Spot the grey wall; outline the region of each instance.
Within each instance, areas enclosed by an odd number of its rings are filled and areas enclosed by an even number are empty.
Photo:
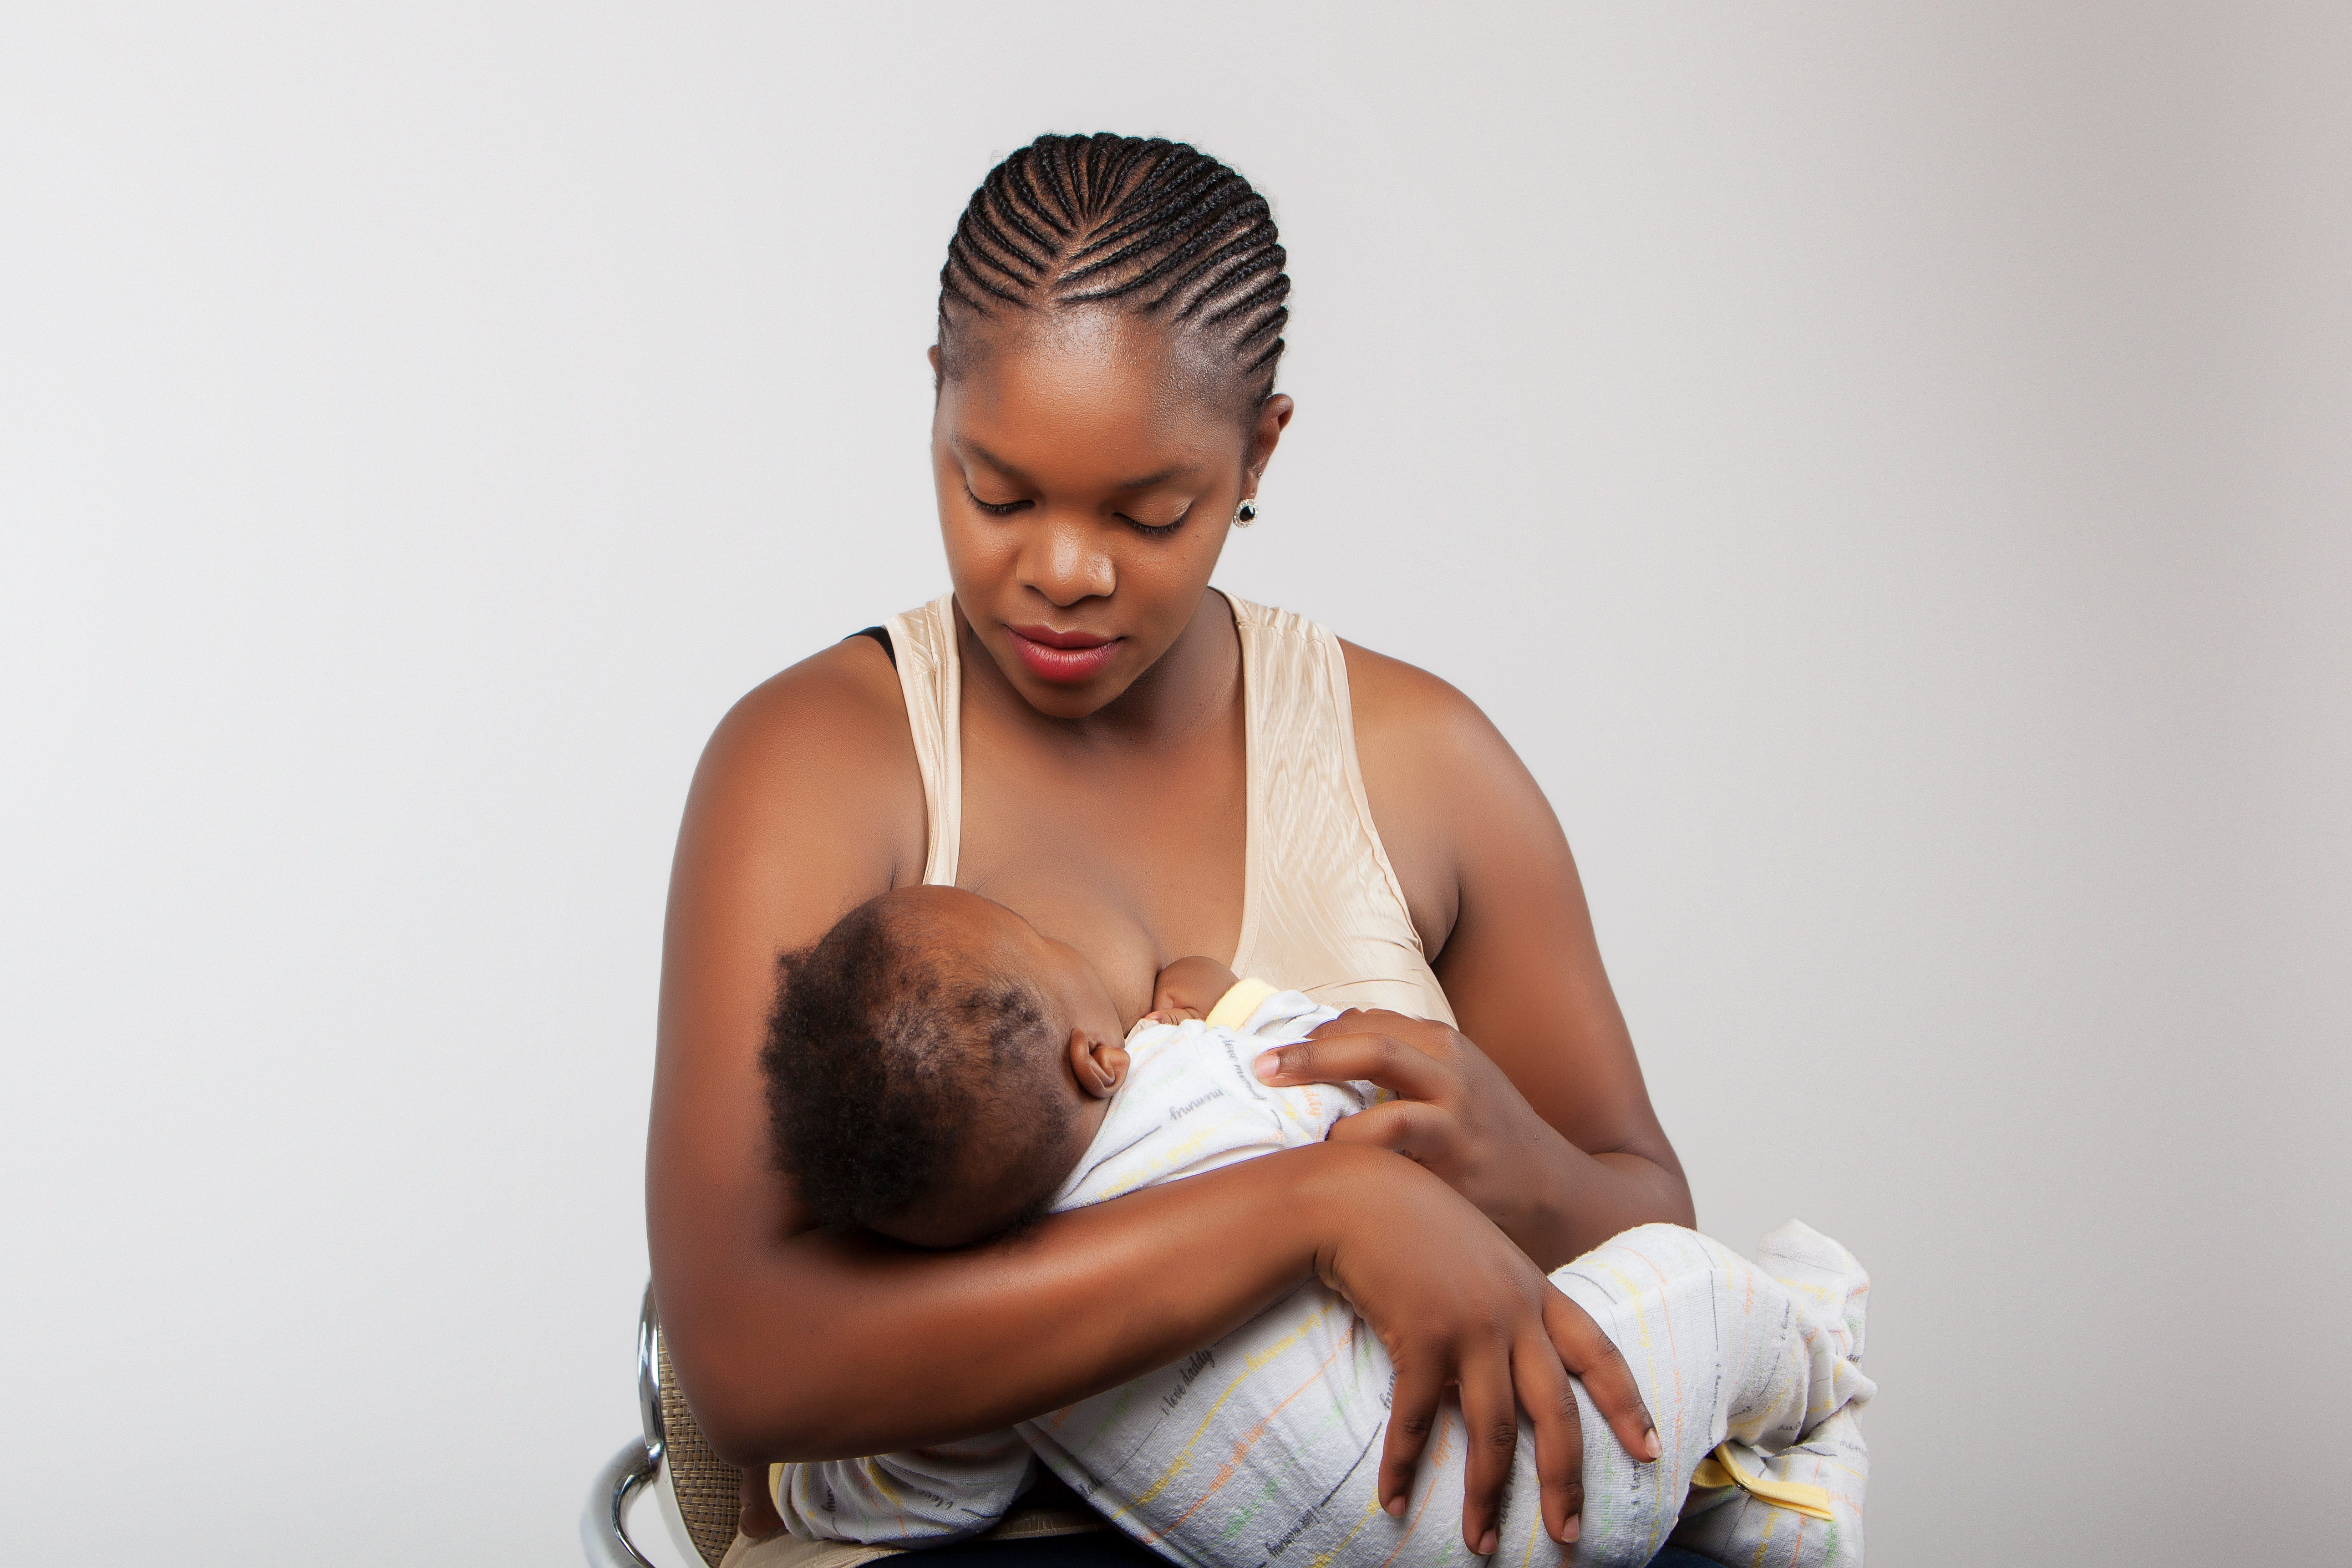
[[[644,1266],[638,1175],[666,856],[698,744],[730,700],[774,668],[941,587],[923,456],[933,279],[960,203],[994,157],[1045,128],[1191,137],[1270,191],[1293,253],[1296,424],[1221,581],[1441,672],[1486,704],[1535,766],[1580,848],[1607,955],[1708,1228],[1742,1247],[1792,1213],[1848,1241],[1874,1269],[1872,1540],[1885,1563],[2313,1562],[2327,1554],[2321,1468],[2342,1421],[2352,854],[2347,431],[2352,425],[2352,25],[2333,6],[1217,7],[543,6],[10,7],[0,20],[0,609],[5,1338],[15,1358],[0,1538],[11,1561],[307,1563],[334,1532],[342,1563],[564,1562],[587,1474],[632,1429],[628,1341]]]

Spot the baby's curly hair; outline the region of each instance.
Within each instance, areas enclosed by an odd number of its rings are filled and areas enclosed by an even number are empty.
[[[872,1226],[921,1205],[960,1208],[969,1194],[976,1153],[1009,1159],[1050,1147],[1067,1131],[1068,1108],[1046,1077],[1056,1058],[1041,999],[1029,984],[945,946],[932,922],[907,902],[885,895],[855,908],[814,945],[780,955],[778,990],[761,1056],[776,1167],[822,1225]],[[1048,1184],[1031,1207],[1041,1210],[1054,1185]]]

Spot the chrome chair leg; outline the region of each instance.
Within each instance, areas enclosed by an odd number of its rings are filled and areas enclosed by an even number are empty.
[[[581,1539],[589,1568],[656,1568],[628,1539],[625,1510],[633,1492],[652,1479],[658,1468],[658,1458],[642,1443],[634,1441],[625,1447],[597,1473],[580,1521]]]
[[[650,1283],[642,1300],[638,1338],[640,1410],[643,1437],[625,1446],[597,1473],[581,1519],[580,1531],[588,1568],[656,1568],[635,1547],[626,1532],[625,1510],[632,1494],[656,1479],[665,1458],[667,1441],[662,1401],[659,1324]]]

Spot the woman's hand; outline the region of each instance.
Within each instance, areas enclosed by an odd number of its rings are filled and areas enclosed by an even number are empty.
[[[1391,1357],[1396,1377],[1377,1491],[1382,1505],[1393,1516],[1404,1512],[1415,1469],[1449,1389],[1456,1392],[1467,1436],[1464,1541],[1474,1553],[1495,1551],[1503,1488],[1510,1474],[1521,1409],[1533,1425],[1542,1519],[1555,1541],[1575,1540],[1582,1502],[1580,1425],[1570,1377],[1580,1378],[1618,1438],[1637,1458],[1654,1459],[1661,1449],[1650,1416],[1623,1358],[1582,1310],[1552,1287],[1523,1252],[1445,1184],[1407,1162],[1381,1160],[1358,1174],[1336,1239],[1318,1252],[1317,1273],[1365,1319]]]
[[[1256,1064],[1259,1078],[1274,1087],[1367,1079],[1402,1097],[1338,1121],[1328,1134],[1329,1142],[1363,1143],[1400,1152],[1434,1173],[1479,1209],[1547,1270],[1570,1259],[1573,1251],[1557,1257],[1558,1207],[1549,1199],[1561,1162],[1572,1157],[1570,1144],[1539,1117],[1506,1075],[1472,1042],[1450,1026],[1384,1010],[1350,1010],[1318,1027],[1307,1040],[1263,1054]]]

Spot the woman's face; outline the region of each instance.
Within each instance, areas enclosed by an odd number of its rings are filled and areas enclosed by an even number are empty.
[[[1000,671],[1034,708],[1055,718],[1083,718],[1115,700],[1172,646],[1194,617],[1240,500],[1251,493],[1291,408],[1287,397],[1271,398],[1253,417],[1237,411],[1222,365],[1207,363],[1135,317],[1095,309],[1043,312],[960,332],[954,375],[942,383],[933,426],[933,458],[944,542],[958,605]]]

